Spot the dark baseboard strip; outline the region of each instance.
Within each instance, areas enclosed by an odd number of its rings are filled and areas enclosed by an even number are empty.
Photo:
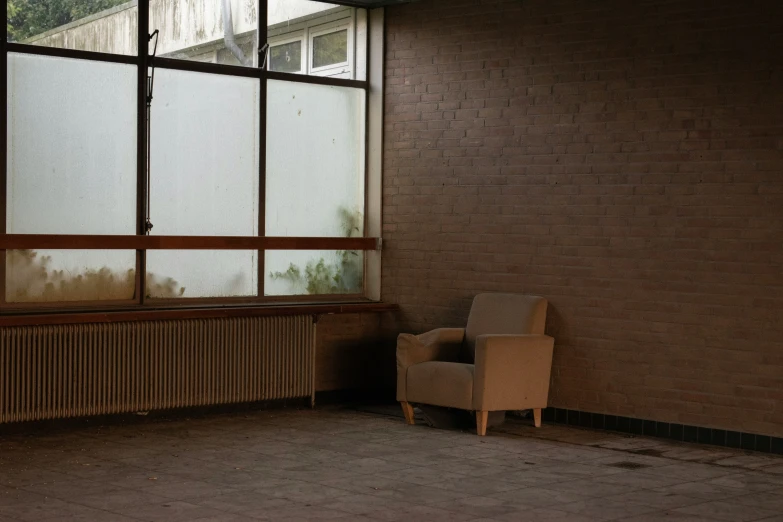
[[[73,417],[0,424],[0,436],[17,435],[23,434],[28,435],[76,430],[99,426],[136,425],[166,421],[173,421],[224,414],[232,414],[291,408],[310,409],[310,398],[294,398],[220,405],[202,406],[148,411],[150,412],[112,414],[81,417]]]
[[[544,421],[573,426],[669,439],[678,441],[712,445],[783,455],[783,437],[773,437],[748,433],[639,419],[628,417],[549,407],[544,410],[542,416]]]
[[[225,414],[232,414],[289,408],[302,409],[310,409],[310,397],[297,398],[191,407],[149,411],[142,414],[128,413],[51,419],[10,423],[0,423],[0,436],[23,434],[34,434],[75,430],[98,426],[135,425],[153,422],[171,421]],[[316,392],[316,407],[358,403],[364,400],[371,400],[380,403],[399,405],[394,401],[394,390],[356,390]]]

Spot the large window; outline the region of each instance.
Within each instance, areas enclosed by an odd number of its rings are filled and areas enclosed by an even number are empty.
[[[11,311],[42,307],[135,307],[277,302],[283,299],[306,301],[361,299],[365,294],[365,251],[375,248],[375,240],[365,236],[367,121],[367,11],[309,0],[138,0],[96,0],[59,4],[38,0],[8,3],[4,59],[7,93],[4,134],[7,156],[0,195],[1,212],[0,310]]]

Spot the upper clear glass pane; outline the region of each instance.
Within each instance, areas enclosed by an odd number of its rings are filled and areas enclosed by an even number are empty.
[[[118,0],[7,0],[7,41],[50,47],[117,54],[137,55],[137,45],[138,9],[136,1]]]
[[[312,60],[313,68],[330,67],[338,66],[348,62],[348,29],[343,29],[326,33],[314,37],[312,42],[313,46],[313,55]]]
[[[54,57],[9,53],[7,72],[7,233],[28,234],[136,234],[136,156],[137,150],[136,67],[129,65]]]
[[[360,89],[269,80],[268,85],[266,198],[265,215],[266,234],[272,236],[356,237],[363,235],[365,148],[365,91]]]
[[[292,73],[300,73],[303,69],[302,56],[302,43],[300,39],[291,42],[278,44],[270,47],[269,70],[274,71]]]
[[[308,0],[268,0],[268,42],[270,46],[268,61],[268,70],[340,78],[366,80],[367,13],[365,9],[356,9],[340,5]],[[294,55],[299,57],[298,63]]]
[[[159,40],[157,44],[157,55],[170,58],[251,67],[258,67],[258,0],[150,0],[150,31],[159,30]],[[150,52],[153,52],[154,40],[150,44]]]

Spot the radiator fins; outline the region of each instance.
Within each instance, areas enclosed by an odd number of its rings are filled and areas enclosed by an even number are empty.
[[[148,322],[0,328],[0,423],[27,421],[291,398],[314,396],[315,325],[311,316],[282,317],[157,321]]]

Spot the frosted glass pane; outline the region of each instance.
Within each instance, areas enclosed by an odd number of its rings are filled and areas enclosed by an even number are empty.
[[[10,233],[90,234],[134,234],[136,210],[136,67],[129,65],[9,53],[7,75],[7,157],[8,179],[7,229]]]
[[[360,294],[363,290],[363,278],[364,256],[362,251],[265,251],[265,282],[264,293],[268,296],[299,295],[351,294]]]
[[[126,0],[70,0],[66,2],[47,0],[9,0],[7,4],[7,40],[40,46],[129,55],[137,55],[137,20],[138,8],[137,3]]]
[[[132,300],[135,292],[135,267],[136,255],[135,251],[97,250],[13,250],[6,253],[6,298],[8,302],[16,303],[33,302],[57,302],[99,300]]]
[[[268,84],[266,202],[266,234],[272,236],[312,236],[335,237],[361,236],[363,232],[365,145],[365,92],[360,89],[269,80]]]
[[[253,296],[257,295],[257,276],[258,272],[256,251],[185,251],[151,250],[147,252],[147,296],[155,298],[180,297],[216,297]]]
[[[258,8],[258,0],[199,0],[195,1],[175,0],[151,0],[150,5],[150,28],[160,30],[157,54],[168,58],[253,67],[257,67],[258,55],[257,46]],[[269,0],[273,2],[286,2],[291,0]]]
[[[260,83],[255,79],[158,69],[156,73],[151,130],[151,220],[154,226],[152,233],[162,235],[258,235]]]

